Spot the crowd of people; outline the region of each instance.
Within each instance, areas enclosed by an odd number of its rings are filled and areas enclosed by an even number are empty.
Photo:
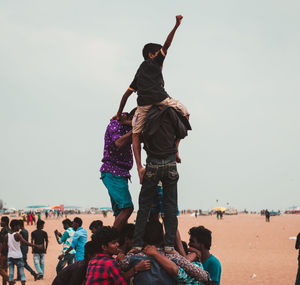
[[[188,245],[182,242],[178,227],[177,215],[179,215],[177,193],[178,176],[177,163],[181,163],[179,152],[179,142],[187,136],[191,127],[189,121],[189,113],[186,107],[178,101],[170,97],[164,88],[162,69],[164,61],[175,34],[182,21],[182,16],[178,15],[174,26],[163,45],[151,43],[145,45],[142,52],[144,60],[138,69],[129,87],[123,95],[117,114],[110,121],[105,133],[104,153],[100,170],[102,183],[107,188],[115,218],[112,226],[103,225],[101,221],[95,221],[90,227],[92,234],[91,240],[87,242],[87,232],[82,226],[82,220],[77,216],[72,222],[67,219],[63,221],[64,233],[55,232],[56,242],[64,244],[56,269],[57,275],[52,285],[84,284],[88,285],[103,284],[177,284],[220,284],[221,272],[221,263],[210,251],[212,236],[211,231],[203,226],[194,227],[189,230],[190,239]],[[44,222],[39,220],[36,231],[31,234],[32,243],[27,242],[19,233],[20,225],[19,221],[11,220],[11,231],[4,234],[3,249],[8,248],[9,284],[14,284],[13,275],[14,263],[18,267],[21,282],[25,285],[24,268],[24,257],[21,252],[21,243],[33,247],[34,261],[37,273],[33,273],[36,279],[42,279],[44,274],[44,255],[47,250],[48,238],[43,229]],[[137,216],[135,224],[128,224],[128,220],[134,209],[128,184],[133,163],[133,153],[141,186]],[[128,98],[133,92],[137,92],[137,107],[128,113],[123,111]],[[143,143],[146,154],[146,168],[141,163],[141,143]],[[19,253],[12,256],[12,252]],[[159,221],[161,216],[163,224]]]

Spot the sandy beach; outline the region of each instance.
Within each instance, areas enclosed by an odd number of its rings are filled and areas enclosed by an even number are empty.
[[[259,215],[252,215],[240,214],[236,216],[224,216],[224,220],[217,220],[215,216],[201,216],[196,218],[186,214],[179,217],[179,228],[183,240],[188,241],[188,229],[194,226],[203,225],[213,232],[213,244],[211,252],[220,259],[222,266],[222,273],[221,284],[227,285],[231,284],[235,285],[240,284],[246,285],[250,284],[269,285],[273,284],[280,285],[285,285],[294,284],[297,270],[297,260],[298,252],[294,249],[295,240],[288,238],[297,236],[299,230],[300,215],[284,215],[271,218],[270,224],[265,222],[265,218]],[[27,284],[34,284],[47,285],[51,284],[56,274],[55,269],[61,249],[61,246],[57,244],[54,234],[54,230],[57,229],[62,232],[63,230],[61,223],[62,219],[47,219],[45,225],[45,229],[49,236],[49,246],[45,260],[45,276],[44,280],[34,282],[33,277],[26,271]],[[113,220],[111,213],[105,218],[101,215],[85,215],[79,215],[83,220],[83,227],[87,229],[92,220],[101,219],[105,225],[111,225]],[[33,263],[31,251],[29,249],[28,262],[33,268]],[[35,229],[35,226],[25,226],[29,233]],[[130,218],[130,222],[134,222],[135,214]],[[67,218],[73,219],[76,215],[72,215]]]

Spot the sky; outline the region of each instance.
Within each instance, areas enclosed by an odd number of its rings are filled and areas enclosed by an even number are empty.
[[[99,178],[105,131],[111,117],[116,114],[121,97],[131,82],[142,59],[142,46],[149,42],[163,43],[175,23],[175,15],[182,14],[184,18],[175,36],[164,64],[165,88],[169,95],[181,101],[191,112],[190,121],[193,129],[180,145],[182,164],[177,166],[180,176],[178,187],[179,209],[210,209],[217,205],[257,210],[264,209],[285,209],[294,205],[300,205],[300,79],[299,1],[256,0],[250,1],[233,0],[147,1],[76,1],[17,1],[5,0],[0,2],[0,128],[1,132],[0,157],[0,199],[4,200],[6,206],[20,208],[34,204],[58,204],[101,207],[111,205],[107,191]],[[140,188],[135,165],[132,170],[132,181],[129,185],[136,210]],[[132,94],[125,108],[129,110],[136,106],[136,95]]]

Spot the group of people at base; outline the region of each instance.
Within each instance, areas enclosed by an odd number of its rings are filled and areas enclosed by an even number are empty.
[[[1,284],[6,285],[8,281],[10,285],[15,284],[16,281],[20,281],[24,285],[26,281],[24,269],[28,270],[34,278],[35,281],[43,279],[44,275],[44,256],[47,250],[48,244],[48,237],[47,232],[43,231],[44,223],[41,219],[37,221],[37,229],[31,232],[31,243],[28,242],[29,236],[28,232],[24,227],[24,221],[20,220],[14,219],[9,222],[9,217],[3,215],[1,218],[0,247],[0,274],[3,280]],[[27,262],[28,246],[32,247],[33,260],[36,272],[31,268]],[[15,266],[17,269],[17,279],[14,279]],[[8,273],[6,272],[8,267]]]

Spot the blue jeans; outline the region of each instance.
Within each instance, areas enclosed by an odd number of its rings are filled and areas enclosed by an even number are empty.
[[[31,275],[35,276],[37,275],[35,271],[31,268],[27,262],[27,254],[25,253],[23,253],[23,256],[24,268],[28,270],[31,274]],[[19,274],[19,270],[17,276],[17,280],[21,280],[21,278]]]
[[[9,280],[10,282],[14,280],[14,267],[16,264],[18,272],[20,276],[21,281],[26,281],[24,270],[24,265],[23,258],[13,258],[9,257],[8,259],[9,275]]]
[[[138,248],[143,246],[143,237],[151,206],[157,193],[157,183],[162,180],[163,190],[164,223],[165,229],[165,247],[174,247],[177,228],[178,223],[177,218],[177,184],[179,177],[176,164],[176,155],[172,155],[165,159],[160,159],[148,157],[146,161],[146,172],[144,176],[141,191],[139,197],[139,209],[137,215],[133,246]]]
[[[76,254],[67,254],[63,259],[59,260],[58,264],[57,265],[56,270],[57,274],[63,269],[66,264],[70,265],[74,263],[75,255]]]
[[[34,265],[39,275],[42,276],[44,275],[44,253],[33,253],[33,257]]]

